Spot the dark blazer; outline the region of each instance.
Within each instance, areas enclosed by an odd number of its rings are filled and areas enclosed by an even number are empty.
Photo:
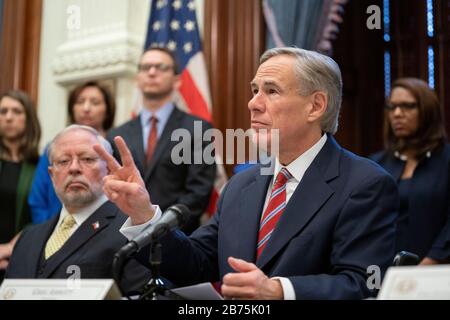
[[[112,271],[113,256],[122,246],[126,244],[127,240],[119,231],[126,218],[115,205],[108,201],[98,209],[78,228],[61,248],[46,261],[44,257],[45,246],[57,223],[59,215],[42,224],[32,226],[24,230],[16,244],[6,272],[6,278],[68,278],[73,274],[67,268],[72,265],[80,266],[82,279],[89,278],[113,278]],[[148,270],[134,260],[125,265],[121,286],[125,293],[141,289],[150,278],[150,274]],[[98,222],[98,228],[94,229],[93,223]]]
[[[431,152],[429,157],[426,157],[419,162],[413,174],[409,196],[409,203],[408,218],[409,224],[408,229],[410,248],[398,248],[398,250],[408,250],[418,254],[420,258],[429,257],[441,261],[450,261],[450,146],[446,144]],[[372,155],[371,158],[385,168],[393,177],[397,183],[400,179],[406,162],[385,151]]]
[[[139,116],[108,133],[108,139],[114,147],[114,155],[118,160],[120,157],[113,141],[114,136],[122,136],[126,142],[132,154],[136,164],[143,177],[153,203],[157,203],[163,211],[173,204],[184,204],[189,207],[193,215],[182,230],[189,234],[199,226],[199,218],[208,206],[210,196],[216,175],[216,164],[175,164],[171,158],[172,150],[181,140],[171,141],[172,132],[176,129],[185,128],[191,137],[197,138],[195,143],[193,139],[187,142],[187,146],[191,151],[193,158],[195,152],[201,154],[209,142],[203,142],[201,137],[194,136],[194,121],[201,121],[202,128],[201,133],[212,127],[209,123],[196,117],[174,108],[157,143],[152,160],[145,167],[145,157],[142,138],[142,128]]]
[[[21,166],[20,173],[18,178],[16,191],[15,194],[15,227],[13,231],[12,229],[13,236],[22,230],[27,224],[31,223],[31,215],[29,206],[27,202],[27,198],[30,191],[36,167],[34,163],[23,161]],[[4,161],[0,160],[0,173],[1,173]]]
[[[341,148],[329,135],[327,142],[307,170],[287,205],[266,247],[255,264],[270,277],[277,276],[289,278],[294,287],[297,299],[357,299],[364,298],[371,294],[366,284],[368,265],[378,265],[383,273],[392,262],[394,255],[394,241],[398,196],[397,188],[391,176],[374,162],[357,156]],[[189,237],[178,231],[163,237],[162,275],[178,285],[220,280],[226,273],[233,272],[226,259],[231,256],[255,263],[257,237],[260,219],[271,177],[260,174],[261,165],[257,165],[234,176],[228,183],[222,193],[216,214],[207,225],[201,227]],[[144,262],[146,249],[137,257]]]

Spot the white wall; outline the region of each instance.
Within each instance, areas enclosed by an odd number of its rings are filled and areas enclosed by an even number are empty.
[[[66,122],[66,92],[64,88],[58,85],[54,80],[52,69],[52,64],[57,49],[65,40],[64,26],[66,21],[65,12],[66,5],[64,1],[58,0],[45,0],[43,3],[43,11],[41,31],[40,57],[39,76],[38,115],[41,123],[42,131],[41,146],[43,146],[63,127]]]

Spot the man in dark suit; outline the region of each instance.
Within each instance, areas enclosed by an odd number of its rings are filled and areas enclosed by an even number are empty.
[[[267,131],[279,130],[279,153],[274,155],[272,175],[264,175],[266,170],[258,165],[233,177],[222,192],[217,211],[211,221],[188,237],[179,231],[168,234],[162,241],[163,251],[161,270],[163,276],[180,286],[206,281],[222,281],[221,291],[225,297],[240,299],[362,299],[374,294],[369,277],[371,270],[379,268],[381,277],[394,258],[394,239],[398,197],[395,182],[382,168],[369,160],[357,156],[341,148],[332,136],[337,130],[342,91],[342,82],[339,67],[331,58],[315,52],[294,48],[278,48],[269,50],[262,56],[260,65],[251,84],[253,96],[248,105],[256,141],[265,140],[269,146],[276,141]],[[120,165],[97,145],[96,150],[107,160],[111,173],[104,185],[105,194],[117,204],[130,218],[120,231],[129,238],[134,236],[132,228],[142,228],[157,221],[159,212],[155,212],[148,196],[141,192],[143,181],[138,175],[125,144],[121,138],[116,138],[124,165]],[[146,250],[142,250],[141,261]]]
[[[51,162],[49,170],[56,193],[64,205],[60,213],[48,222],[30,227],[24,230],[16,244],[6,274],[6,278],[67,278],[71,277],[90,278],[112,278],[112,263],[114,255],[128,240],[118,231],[127,218],[118,208],[105,197],[102,190],[102,180],[108,173],[106,163],[100,159],[91,146],[99,142],[112,153],[111,145],[93,129],[85,126],[72,125],[57,135],[49,146],[49,158]],[[137,262],[131,261],[125,268],[124,277],[120,285],[125,293],[141,289],[149,279],[149,271]]]
[[[138,117],[109,132],[108,138],[112,145],[114,136],[122,136],[130,149],[137,167],[143,177],[152,200],[164,210],[172,205],[180,203],[189,207],[193,214],[182,230],[189,234],[199,226],[200,218],[207,207],[214,183],[216,172],[215,164],[194,163],[195,153],[202,155],[203,151],[209,142],[202,141],[203,133],[212,127],[209,123],[178,109],[173,102],[174,94],[180,80],[176,61],[172,53],[167,49],[158,47],[146,50],[141,57],[138,69],[137,84],[143,95],[143,109]],[[178,153],[171,154],[174,148],[179,142],[177,138],[172,141],[172,133],[178,129],[184,130],[190,140],[181,142],[187,144],[192,156],[187,163],[180,163],[174,160]],[[113,153],[118,158],[117,148]]]

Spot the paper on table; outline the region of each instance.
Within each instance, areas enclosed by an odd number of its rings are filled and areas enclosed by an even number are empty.
[[[389,268],[387,272],[377,299],[382,300],[410,300],[414,299],[425,300],[450,300],[450,265],[434,265],[432,266],[401,266]]]
[[[186,299],[191,300],[223,300],[223,298],[214,288],[211,283],[201,283],[201,284],[190,286],[173,289],[171,291],[177,294]]]

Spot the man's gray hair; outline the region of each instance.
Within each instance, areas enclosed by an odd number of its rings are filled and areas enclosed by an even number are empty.
[[[271,58],[277,56],[282,55],[293,56],[296,60],[295,69],[295,73],[299,81],[299,94],[306,97],[316,91],[322,91],[326,93],[328,98],[327,110],[321,120],[321,127],[322,131],[335,134],[338,128],[338,121],[342,98],[342,80],[340,68],[336,62],[331,58],[317,52],[291,47],[286,47],[282,48],[275,48],[267,50],[260,58],[260,65]]]
[[[48,149],[47,154],[50,164],[51,165],[53,161],[52,156],[54,146],[58,139],[70,132],[79,130],[86,131],[91,134],[97,139],[98,143],[102,145],[109,154],[113,154],[112,146],[111,145],[98,131],[93,128],[88,126],[82,125],[73,124],[65,128],[56,135],[52,140],[49,145]]]

